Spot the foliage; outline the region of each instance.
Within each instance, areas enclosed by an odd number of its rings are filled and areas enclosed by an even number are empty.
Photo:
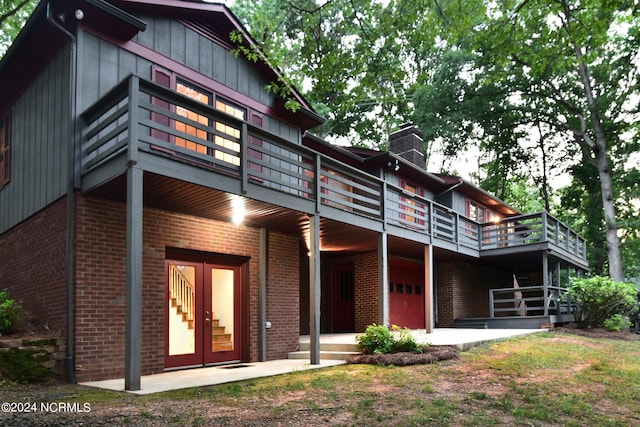
[[[543,195],[548,184],[547,174],[553,167],[586,164],[593,166],[590,170],[598,185],[590,195],[598,194],[601,201],[602,220],[598,225],[606,241],[608,268],[612,277],[622,281],[623,276],[617,231],[616,201],[621,178],[614,173],[638,168],[627,163],[630,154],[638,151],[638,92],[640,29],[637,4],[623,0],[609,1],[593,0],[583,1],[563,0],[487,2],[483,0],[462,1],[465,7],[453,11],[447,22],[458,22],[450,27],[447,48],[463,61],[455,64],[457,71],[448,79],[437,79],[438,73],[450,73],[446,63],[436,70],[435,77],[416,89],[416,123],[423,128],[445,128],[449,133],[442,143],[456,151],[465,150],[470,144],[479,146],[489,161],[484,164],[489,177],[503,183],[511,175],[522,173],[523,166],[531,162],[531,154],[538,149],[542,160],[537,177]]]
[[[372,324],[367,327],[364,334],[358,335],[356,339],[359,349],[366,354],[387,354],[399,352],[422,352],[423,345],[417,343],[409,329],[396,326],[392,326],[392,331],[386,326],[382,325]]]
[[[13,299],[9,298],[8,290],[0,291],[0,335],[5,334],[9,334],[17,331],[22,313],[22,308],[21,304]]]
[[[625,316],[635,313],[638,309],[638,290],[635,284],[626,282],[617,282],[607,277],[597,276],[589,278],[576,278],[568,285],[566,296],[576,303],[575,314],[575,319],[579,328],[593,328],[606,326],[604,322],[616,315]]]
[[[374,324],[367,326],[365,333],[356,337],[356,341],[360,350],[366,354],[388,354],[393,352],[394,348],[394,338],[387,326],[381,325]]]
[[[409,329],[405,328],[401,328],[394,325],[392,329],[396,334],[394,341],[394,352],[421,352],[421,347],[416,341],[412,335]]]
[[[608,270],[616,280],[640,276],[640,242],[638,221],[638,160],[640,123],[639,114],[640,15],[637,2],[593,0],[500,1],[460,0],[453,2],[434,2],[427,0],[391,0],[387,2],[340,0],[318,3],[312,0],[237,0],[232,7],[272,62],[302,88],[318,113],[328,118],[324,126],[313,130],[322,137],[386,150],[386,135],[401,123],[412,119],[424,132],[427,164],[453,174],[456,168],[480,167],[476,180],[482,187],[515,206],[540,210],[522,201],[523,188],[517,184],[525,179],[527,192],[538,193],[546,210],[553,208],[552,182],[561,174],[569,174],[573,182],[566,192],[583,194],[563,195],[556,213],[571,226],[584,227],[584,236],[593,244],[588,257],[594,273],[605,274]],[[450,158],[479,157],[475,163],[451,167]],[[441,164],[434,162],[439,155],[445,157]]]
[[[629,318],[620,314],[616,314],[605,320],[603,325],[605,329],[615,332],[628,331],[631,325],[631,322]]]
[[[0,0],[0,57],[1,57],[21,30],[27,18],[38,3],[38,0]]]

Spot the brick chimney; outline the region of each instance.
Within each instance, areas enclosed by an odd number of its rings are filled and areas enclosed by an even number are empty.
[[[425,168],[423,134],[413,123],[406,123],[401,125],[399,130],[396,131],[389,136],[389,151],[394,153],[423,169]]]

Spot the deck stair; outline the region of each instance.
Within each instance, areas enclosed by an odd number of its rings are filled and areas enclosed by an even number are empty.
[[[360,353],[356,344],[340,343],[324,343],[320,342],[320,359],[325,360],[345,360],[350,356],[360,354]],[[288,359],[310,359],[310,342],[299,342],[299,350],[288,354]]]

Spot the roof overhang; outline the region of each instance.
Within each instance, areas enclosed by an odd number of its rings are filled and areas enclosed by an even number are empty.
[[[75,34],[78,25],[94,27],[108,32],[121,40],[127,40],[146,28],[146,24],[135,17],[102,0],[49,0],[40,2],[0,62],[0,92],[3,96],[0,100],[0,112],[7,109],[46,65],[70,39],[60,29],[53,26],[50,21],[54,20],[71,34]]]

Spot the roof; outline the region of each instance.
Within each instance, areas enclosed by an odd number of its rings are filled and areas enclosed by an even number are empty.
[[[282,76],[282,72],[272,65],[248,32],[227,6],[221,3],[211,3],[194,0],[186,1],[166,0],[49,0],[40,2],[0,63],[0,91],[3,95],[0,101],[0,112],[9,107],[44,67],[70,39],[61,30],[53,26],[52,20],[62,24],[70,34],[74,34],[77,26],[96,29],[101,33],[107,34],[115,40],[124,41],[130,40],[139,32],[145,30],[146,25],[136,14],[156,15],[197,22],[224,35],[226,41],[234,29],[243,35],[243,44],[259,54],[260,60],[256,62],[256,67],[273,81],[286,81]],[[324,119],[315,112],[311,105],[295,87],[289,87],[291,95],[302,106],[296,113],[299,122],[302,115],[302,126],[313,127],[323,123]],[[82,11],[81,15],[75,14],[77,10]],[[283,100],[281,108],[285,109]]]
[[[488,207],[507,216],[512,216],[521,214],[518,210],[512,207],[505,202],[481,188],[459,177],[443,174],[435,174],[449,185],[448,190],[444,193],[455,190],[476,200],[481,202]]]

